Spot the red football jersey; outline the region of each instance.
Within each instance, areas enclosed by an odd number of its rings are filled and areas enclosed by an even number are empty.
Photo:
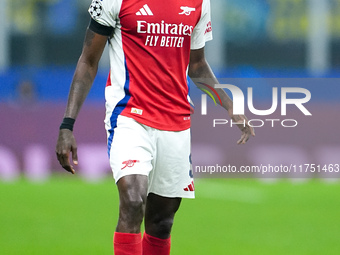
[[[132,118],[141,123],[157,129],[171,131],[180,131],[190,128],[190,102],[187,74],[191,49],[199,49],[205,46],[205,42],[212,39],[210,12],[210,0],[169,0],[165,1],[153,0],[93,0],[89,10],[92,18],[97,24],[113,29],[109,42],[110,58],[110,73],[105,91],[107,112],[106,123],[108,130],[113,129],[120,114]],[[100,29],[91,28],[100,34]]]

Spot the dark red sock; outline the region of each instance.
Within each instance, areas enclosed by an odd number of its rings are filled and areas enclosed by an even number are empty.
[[[141,233],[136,234],[124,233],[115,232],[114,235],[114,242],[113,240],[114,246],[114,254],[117,255],[142,255],[142,244]]]
[[[171,239],[170,237],[167,239],[162,239],[151,236],[145,233],[144,233],[142,242],[143,252],[142,254],[145,255],[170,255]]]

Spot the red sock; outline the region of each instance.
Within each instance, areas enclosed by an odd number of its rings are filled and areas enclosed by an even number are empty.
[[[151,236],[145,233],[144,233],[142,242],[143,252],[142,254],[145,255],[170,255],[171,239],[170,237],[167,239],[162,239]]]
[[[114,254],[117,255],[142,255],[142,246],[141,233],[136,234],[124,233],[115,232],[114,235]]]

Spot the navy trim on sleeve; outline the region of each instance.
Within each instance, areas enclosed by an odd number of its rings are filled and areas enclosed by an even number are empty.
[[[89,25],[89,29],[96,33],[97,33],[104,36],[111,36],[113,32],[114,28],[112,27],[105,26],[99,23],[93,19],[91,18],[90,24]]]

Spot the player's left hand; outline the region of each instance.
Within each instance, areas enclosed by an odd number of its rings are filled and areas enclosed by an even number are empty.
[[[231,118],[232,119],[234,123],[241,123],[237,125],[239,129],[240,129],[242,133],[241,137],[238,141],[237,144],[244,144],[249,140],[250,136],[255,136],[255,132],[254,128],[249,125],[247,117],[244,115],[236,115],[230,114]]]

